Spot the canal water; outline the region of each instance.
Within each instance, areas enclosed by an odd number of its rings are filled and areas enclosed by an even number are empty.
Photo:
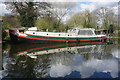
[[[59,44],[27,44],[29,43],[23,44],[24,43],[17,44],[3,43],[2,47],[3,63],[2,77],[1,78],[43,78],[119,78],[120,74],[120,67],[119,69],[120,61],[120,56],[118,56],[120,50],[120,46],[119,46],[116,44],[112,44],[100,42],[94,42],[90,43],[88,42],[86,43],[79,43]]]

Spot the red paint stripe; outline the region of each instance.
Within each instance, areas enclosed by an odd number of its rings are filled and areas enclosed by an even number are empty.
[[[25,52],[38,49],[50,48],[55,47],[61,46],[65,46],[65,44],[63,45],[55,45],[42,47],[35,48],[23,51],[18,52],[17,54],[24,52]]]
[[[76,39],[72,40],[74,39],[69,40],[71,39],[65,41],[78,41]]]
[[[89,41],[98,40],[107,39],[105,38],[101,38],[97,39],[83,39],[79,41]]]
[[[83,43],[79,43],[82,44],[87,44],[98,43],[106,43],[104,42],[85,42]]]

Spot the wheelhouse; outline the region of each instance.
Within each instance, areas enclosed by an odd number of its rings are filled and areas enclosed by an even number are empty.
[[[86,28],[82,29],[78,28],[74,28],[70,31],[77,34],[78,35],[97,35],[95,33],[95,29],[91,28]]]

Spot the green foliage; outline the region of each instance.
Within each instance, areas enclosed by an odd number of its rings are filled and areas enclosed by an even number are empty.
[[[9,35],[4,38],[6,39],[10,39],[10,36]]]
[[[86,11],[78,13],[74,15],[68,20],[67,24],[70,26],[72,25],[72,27],[78,27],[78,26],[82,28],[82,27],[87,28],[93,28],[94,26],[92,22],[92,18],[91,14],[87,9]]]
[[[34,4],[35,3],[31,2],[26,3],[28,2],[24,3],[13,2],[13,4],[16,10],[19,14],[19,18],[21,23],[21,26],[28,27],[33,27],[34,25],[34,21],[36,17],[37,13],[36,13],[34,8]],[[27,6],[24,5],[25,3],[26,5]]]
[[[5,39],[8,35],[8,33],[4,30],[2,30],[2,39]]]
[[[68,25],[71,27],[80,26],[84,25],[82,24],[83,22],[83,16],[82,15],[78,13],[79,14],[76,14],[70,18],[67,22],[67,26]]]
[[[71,27],[72,26],[64,25],[64,30],[66,33],[68,29],[69,30]]]
[[[35,26],[39,29],[46,31],[47,28],[50,32],[52,29],[52,24],[47,21],[49,20],[43,19],[38,19],[36,22]]]
[[[6,15],[1,18],[3,19],[2,26],[2,39],[9,39],[8,30],[10,28],[16,27],[20,27],[20,25],[19,21],[16,16],[10,15]]]
[[[64,24],[59,24],[59,28],[58,26],[57,31],[61,32],[65,31],[65,28]]]
[[[50,16],[51,17],[47,16],[49,17],[39,18],[38,18],[35,24],[36,27],[39,27],[37,28],[45,31],[48,29],[49,31],[53,31],[53,30],[58,32],[59,31],[64,31],[65,30],[63,22],[62,24],[60,21],[58,26],[58,19],[56,17]]]
[[[26,27],[34,27],[35,26],[35,22],[36,22],[38,16],[42,16],[42,18],[44,14],[42,12],[40,15],[39,11],[40,13],[43,9],[45,11],[46,10],[47,12],[47,8],[51,6],[45,2],[12,2],[13,10],[12,8],[13,11],[16,10],[15,12],[18,14],[19,14],[19,20],[21,24],[21,26]],[[50,13],[46,12],[48,13],[43,12],[46,14],[45,16]]]
[[[118,44],[120,47],[120,30],[118,30],[118,38],[119,36],[118,40]]]
[[[3,16],[2,20],[3,18],[2,29],[7,29],[13,27],[20,27],[20,25],[19,21],[16,16],[8,15],[4,16]]]
[[[6,22],[3,22],[2,27],[2,29],[8,29],[10,26],[10,24]]]
[[[118,30],[118,37],[120,37],[120,30]]]

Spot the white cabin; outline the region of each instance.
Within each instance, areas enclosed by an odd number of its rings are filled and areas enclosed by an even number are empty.
[[[37,31],[37,27],[30,27],[32,28],[28,28],[28,30],[24,32],[27,34],[38,35],[48,36],[61,37],[67,37],[65,36],[70,37],[84,36],[95,36],[96,34],[95,33],[95,29],[91,28],[82,28],[84,29],[79,28],[75,28],[68,30],[68,32],[67,33],[63,32],[45,32]]]

